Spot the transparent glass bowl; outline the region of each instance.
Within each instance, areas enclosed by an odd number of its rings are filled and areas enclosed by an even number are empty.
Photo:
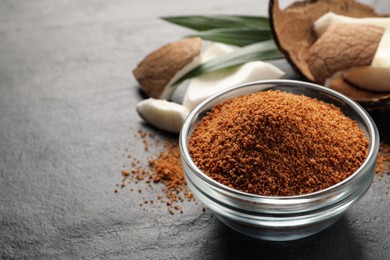
[[[287,80],[266,80],[240,85],[213,96],[198,105],[190,114],[183,125],[180,136],[180,147],[184,172],[188,186],[196,197],[199,200],[213,212],[217,218],[230,227],[244,234],[257,238],[274,241],[283,241],[299,239],[317,233],[333,224],[345,213],[348,208],[362,197],[368,191],[374,176],[375,168],[379,147],[379,138],[378,131],[372,119],[358,104],[341,94],[325,87],[299,81]],[[195,127],[202,117],[214,106],[228,99],[242,95],[261,91],[265,91],[270,89],[305,95],[336,105],[347,115],[356,121],[365,132],[369,141],[369,153],[367,158],[359,169],[347,179],[326,189],[313,193],[296,196],[263,196],[247,193],[230,188],[212,179],[202,172],[192,161],[188,148],[188,141]]]

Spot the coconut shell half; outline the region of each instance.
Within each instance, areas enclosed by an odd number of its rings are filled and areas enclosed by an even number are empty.
[[[313,25],[316,20],[327,12],[332,12],[341,15],[358,18],[369,17],[381,17],[371,7],[364,4],[359,3],[354,0],[315,0],[297,1],[281,11],[278,0],[270,0],[269,8],[270,24],[273,34],[274,39],[279,49],[296,72],[305,79],[309,81],[315,82],[314,78],[307,64],[310,49],[317,39],[317,37],[313,29]],[[373,95],[367,95],[368,91],[364,91],[354,87],[354,93],[364,92],[357,95],[353,95],[348,91],[342,91],[346,84],[351,87],[348,83],[341,79],[341,81],[334,80],[331,87],[365,105],[376,107],[378,102],[384,104],[379,104],[380,108],[384,105],[389,107],[387,101],[388,97],[387,93],[373,93]],[[367,96],[364,98],[360,97]]]

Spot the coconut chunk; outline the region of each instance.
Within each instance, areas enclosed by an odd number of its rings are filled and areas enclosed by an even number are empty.
[[[183,101],[183,105],[187,107],[190,111],[197,105],[209,97],[219,92],[227,89],[236,85],[251,81],[281,78],[285,73],[271,64],[259,61],[255,61],[253,62],[249,62],[238,67],[217,71],[191,79],[188,85]],[[202,61],[206,62],[218,56],[232,52],[235,48],[229,45],[218,43],[211,43],[202,56]]]
[[[387,30],[383,34],[374,58],[372,49],[355,52],[355,60],[350,49],[359,48],[359,42],[351,43],[349,49],[344,47],[341,51],[329,46],[324,50],[325,54],[321,54],[320,50],[314,51],[321,57],[311,57],[312,46],[314,45],[321,34],[326,31],[327,27],[336,20],[340,20],[336,16],[340,15],[344,16],[343,20],[349,23],[352,18],[363,18],[361,24],[367,21],[371,24],[375,23],[379,21],[381,27],[389,28],[383,25],[383,20],[378,20],[384,18],[389,19],[389,16],[377,14],[373,8],[354,0],[312,0],[296,1],[285,9],[280,9],[278,0],[270,0],[269,10],[270,22],[275,41],[279,48],[293,68],[299,74],[305,79],[321,83],[329,76],[327,82],[331,82],[331,88],[335,89],[364,105],[366,109],[374,110],[390,108],[388,92],[384,92],[380,93],[376,91],[371,92],[354,86],[343,78],[343,71],[332,75],[333,71],[328,68],[338,67],[346,69],[356,66],[365,66],[386,67],[390,62],[390,50],[385,46],[390,46],[390,37],[387,37]],[[334,61],[334,57],[346,55],[347,59]],[[317,66],[314,70],[315,76],[312,72],[308,62],[311,58],[312,66]],[[314,26],[316,21],[320,24],[317,34]],[[364,35],[355,34],[358,39]],[[323,59],[326,55],[330,60]],[[321,72],[320,65],[324,65]],[[369,85],[375,88],[380,86]],[[351,67],[346,66],[351,62]],[[354,63],[356,58],[359,62]],[[335,38],[328,41],[335,41]],[[371,59],[371,64],[367,62]],[[333,42],[331,45],[336,46]],[[385,48],[381,48],[382,44]]]
[[[330,26],[334,24],[344,23],[353,24],[363,24],[380,26],[384,28],[385,30],[389,30],[390,28],[390,18],[378,17],[356,18],[346,16],[342,15],[338,15],[332,12],[328,12],[315,21],[314,25],[314,29],[317,35],[317,36],[321,36],[328,28]]]
[[[272,64],[260,61],[253,61],[240,66],[240,67],[214,72],[209,74],[200,76],[191,80],[184,98],[183,105],[192,110],[197,105],[209,97],[219,92],[240,84],[253,81],[269,79],[277,79],[282,77],[285,73],[273,65]]]
[[[317,39],[317,37],[313,30],[313,25],[316,20],[328,12],[332,12],[336,14],[359,18],[364,17],[378,17],[379,15],[375,13],[374,9],[366,5],[359,3],[354,0],[335,0],[297,1],[283,10],[279,9],[279,0],[271,0],[269,7],[270,23],[273,33],[275,41],[279,48],[295,71],[310,81],[314,81],[314,78],[306,62],[309,54],[309,50]]]
[[[314,77],[317,81],[321,82],[320,77],[327,77],[332,76],[332,73],[339,72],[347,82],[355,86],[364,90],[380,92],[390,92],[390,18],[353,18],[339,15],[329,12],[318,19],[314,24],[314,29],[320,37],[310,50],[309,55],[308,64]],[[337,57],[333,57],[328,50],[336,51],[342,54]],[[373,25],[383,29],[383,34],[377,30],[366,26]],[[333,28],[336,26],[340,29],[338,35]],[[366,59],[372,59],[371,63]],[[317,52],[322,53],[317,56]],[[318,60],[323,58],[323,62]],[[326,68],[321,70],[321,66]],[[331,70],[328,66],[332,66]],[[316,67],[313,66],[317,63]]]
[[[358,18],[354,18],[346,16],[340,15],[330,12],[328,12],[319,18],[314,24],[314,29],[317,35],[321,36],[331,25],[343,23],[352,24],[356,24],[373,25],[383,27],[385,31],[382,37],[372,62],[371,66],[378,67],[390,67],[390,17],[378,17]]]
[[[367,109],[371,111],[387,111],[390,106],[390,92],[377,92],[365,90],[354,86],[343,79],[342,73],[340,73],[332,77],[331,79],[327,80],[327,86],[347,96],[363,105]]]
[[[369,66],[373,60],[384,32],[384,28],[379,26],[360,24],[332,24],[313,45],[310,49],[307,61],[308,66],[314,78],[317,83],[324,84],[325,80],[337,72],[346,70],[354,67],[365,66]]]
[[[137,104],[137,111],[141,118],[142,118],[147,122],[157,128],[166,131],[175,133],[179,133],[184,122],[189,113],[188,109],[182,105],[164,100],[158,99],[149,98],[142,101]]]
[[[382,92],[390,92],[390,67],[386,68],[378,67],[367,66],[361,67],[353,68],[343,73],[342,73],[344,80],[362,89],[371,91]]]
[[[169,99],[176,87],[171,85],[179,78],[200,64],[201,61],[200,56],[202,45],[201,38],[196,37],[194,38],[188,38],[171,43],[165,45],[146,56],[138,65],[134,70],[133,74],[140,84],[142,89],[147,96],[159,99]]]
[[[380,68],[390,68],[390,28],[387,28],[380,42],[377,50],[373,60],[371,66]],[[390,20],[390,18],[387,19]]]
[[[241,48],[217,42],[211,42],[207,48],[204,52],[201,57],[202,59],[202,63],[204,63],[212,59],[225,54],[232,52],[236,49]]]

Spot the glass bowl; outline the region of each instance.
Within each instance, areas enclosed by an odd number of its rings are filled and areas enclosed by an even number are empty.
[[[257,238],[274,241],[283,241],[299,239],[320,232],[334,223],[345,213],[347,209],[360,199],[368,190],[374,177],[375,168],[379,147],[379,136],[378,131],[373,121],[364,109],[359,105],[345,96],[333,90],[314,84],[291,80],[266,80],[239,85],[208,98],[194,109],[187,118],[180,133],[180,148],[185,176],[188,186],[198,200],[213,212],[218,219],[230,227],[244,234]],[[276,90],[309,96],[337,106],[348,116],[357,122],[365,132],[369,141],[368,156],[359,169],[348,178],[341,182],[321,191],[303,195],[293,196],[264,196],[242,192],[228,187],[212,179],[205,174],[194,164],[189,153],[188,142],[194,128],[203,116],[214,106],[230,98],[265,90]]]

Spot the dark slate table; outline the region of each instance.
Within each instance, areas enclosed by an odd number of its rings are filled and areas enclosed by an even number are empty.
[[[159,16],[195,14],[266,14],[267,1],[212,0],[182,1],[169,0],[61,1],[38,0],[34,1],[4,1],[0,9],[0,258],[31,259],[221,259],[247,258],[266,259],[390,259],[390,195],[386,194],[388,176],[381,180],[376,179],[367,195],[333,226],[320,234],[298,241],[275,243],[257,240],[241,235],[222,224],[208,211],[204,213],[200,204],[184,203],[184,214],[167,215],[166,208],[149,208],[138,206],[143,199],[155,198],[158,188],[148,193],[131,192],[132,184],[114,193],[115,184],[121,181],[120,171],[129,161],[121,155],[128,153],[146,162],[143,145],[135,134],[138,129],[154,130],[145,125],[135,112],[135,104],[143,98],[131,71],[146,54],[167,42],[178,39],[191,31],[158,20]],[[374,115],[384,137],[389,133],[388,117]],[[283,61],[276,64],[289,71],[288,67]],[[389,6],[386,1],[381,1],[382,9]],[[158,139],[168,137],[158,132]]]

